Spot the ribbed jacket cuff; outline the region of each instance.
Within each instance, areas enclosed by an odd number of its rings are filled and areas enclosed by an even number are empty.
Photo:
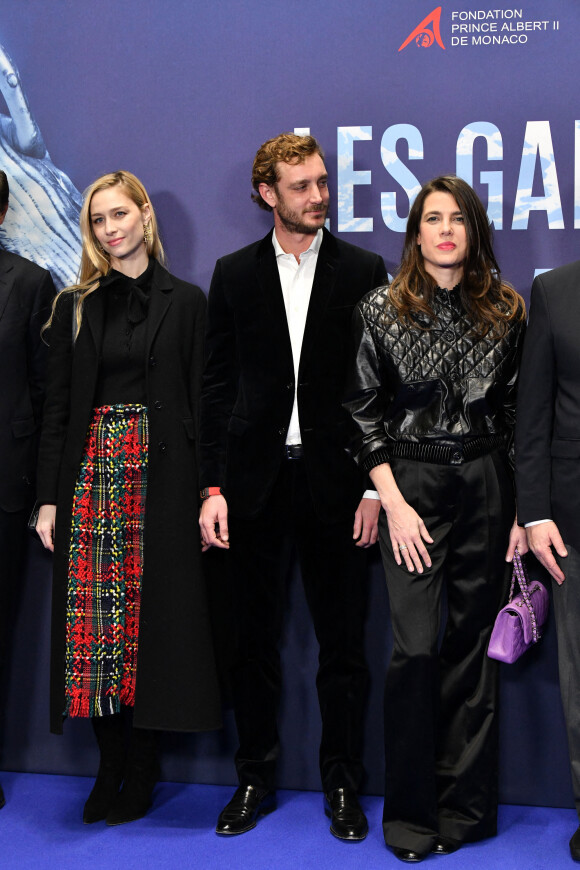
[[[369,454],[363,461],[362,466],[365,472],[369,472],[373,468],[381,464],[388,463],[390,460],[388,449],[383,447]]]

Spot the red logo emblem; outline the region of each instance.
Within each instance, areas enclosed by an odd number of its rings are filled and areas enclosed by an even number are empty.
[[[436,41],[441,48],[445,50],[445,47],[442,41],[440,30],[441,6],[434,9],[409,35],[398,50],[399,52],[406,48],[413,39],[419,48],[428,48]]]

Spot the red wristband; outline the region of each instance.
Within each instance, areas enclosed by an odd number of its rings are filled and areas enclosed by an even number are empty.
[[[204,487],[200,492],[200,499],[204,500],[213,495],[221,494],[221,487]]]

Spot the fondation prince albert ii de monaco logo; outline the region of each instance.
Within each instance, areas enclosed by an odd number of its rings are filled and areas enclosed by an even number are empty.
[[[399,48],[399,52],[403,50],[413,41],[421,48],[429,48],[436,42],[445,51],[445,46],[442,41],[440,29],[440,23],[442,7],[437,7],[416,26]]]

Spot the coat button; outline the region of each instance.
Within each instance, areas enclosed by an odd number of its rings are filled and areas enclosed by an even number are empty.
[[[284,427],[280,427],[278,431],[279,436],[280,435],[282,435],[286,434],[286,428]]]
[[[157,410],[159,410],[163,408],[161,401],[157,400],[154,404],[154,408]]]
[[[291,382],[286,385],[286,389],[289,390],[289,391],[294,389],[294,384],[295,383]]]
[[[158,449],[160,453],[165,453],[167,450],[167,446],[165,442],[162,441],[158,443]]]
[[[149,359],[149,366],[151,367],[155,367],[157,363],[155,357],[153,356],[152,355]]]

